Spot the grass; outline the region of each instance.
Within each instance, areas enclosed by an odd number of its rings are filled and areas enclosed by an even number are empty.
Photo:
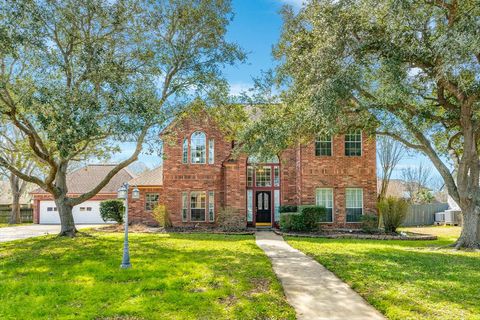
[[[19,226],[26,225],[30,225],[33,223],[28,223],[12,224],[4,223],[0,223],[0,228],[9,227]]]
[[[444,247],[453,242],[459,235],[459,227],[428,227],[424,228],[405,228],[404,230],[423,233],[435,234],[440,238],[436,241],[389,241],[346,239],[313,239],[289,237],[288,242],[294,247],[310,255],[350,285],[375,307],[391,319],[480,319],[480,252],[455,251]]]
[[[256,245],[252,236],[232,236],[197,234],[186,235],[176,234],[134,234],[130,236],[132,270],[119,270],[122,253],[122,234],[93,233],[93,236],[80,236],[73,239],[49,236],[0,244],[0,319],[112,319],[295,319],[294,310],[287,304],[283,291],[272,270],[269,260]]]

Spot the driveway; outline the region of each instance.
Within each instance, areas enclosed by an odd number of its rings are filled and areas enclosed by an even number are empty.
[[[30,225],[22,226],[8,227],[0,228],[0,242],[4,242],[41,236],[51,234],[58,234],[60,231],[60,225],[45,225],[34,224]],[[96,227],[105,226],[103,225],[76,225],[76,229],[82,229]]]

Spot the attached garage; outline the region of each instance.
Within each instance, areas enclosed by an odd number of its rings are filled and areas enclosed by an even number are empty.
[[[105,223],[102,219],[100,215],[100,201],[87,201],[73,208],[73,214],[74,220],[76,224],[100,224]],[[40,213],[39,217],[40,219],[39,224],[60,224],[60,220],[57,208],[54,201],[40,201]]]
[[[100,203],[105,200],[116,198],[117,191],[123,183],[131,180],[136,177],[124,168],[115,175],[105,187],[95,196],[79,205],[73,207],[73,217],[76,224],[101,224],[105,223],[100,215]],[[70,197],[75,197],[90,191],[101,182],[104,178],[116,165],[98,164],[100,165],[90,165],[74,171],[67,175],[67,184]],[[57,207],[50,194],[40,189],[38,189],[31,192],[34,203],[34,222],[41,224],[60,224],[60,219]]]

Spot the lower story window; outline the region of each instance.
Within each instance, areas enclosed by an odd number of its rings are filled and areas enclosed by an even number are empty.
[[[182,195],[182,221],[185,222],[188,220],[188,196],[187,192],[183,192]]]
[[[152,211],[158,204],[159,198],[159,194],[157,193],[147,193],[145,197],[145,210],[148,211]]]
[[[346,221],[349,222],[360,222],[363,214],[363,189],[359,188],[346,188],[346,216],[347,214]]]
[[[333,222],[333,189],[329,188],[318,188],[320,189],[316,189],[316,204],[317,206],[321,206],[325,208],[325,214],[320,217],[319,222]]]
[[[196,222],[205,221],[206,219],[206,196],[205,192],[191,192],[190,195],[190,217],[192,222]]]
[[[210,222],[214,222],[215,220],[214,203],[214,192],[209,192],[208,195],[208,199],[209,207],[208,205],[209,213],[209,220]]]

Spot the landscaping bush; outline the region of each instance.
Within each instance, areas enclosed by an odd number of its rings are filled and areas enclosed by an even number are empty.
[[[379,210],[383,218],[383,222],[386,232],[396,232],[396,230],[403,222],[405,220],[408,208],[408,204],[405,200],[392,197],[387,197],[379,202],[378,205]]]
[[[299,212],[282,212],[280,218],[280,227],[282,231],[295,231],[299,232],[304,231],[314,231],[319,229],[318,224],[320,216],[325,213],[325,209],[322,207],[308,205],[310,206],[301,206],[297,208],[301,211]]]
[[[305,226],[305,229],[309,231],[317,230],[318,228],[318,223],[320,220],[321,216],[326,214],[326,211],[324,207],[316,206],[303,206],[300,208],[300,212],[303,217],[303,222]]]
[[[377,231],[378,231],[378,217],[376,214],[372,213],[367,213],[361,216],[361,227],[364,232],[369,233],[373,233]]]
[[[287,213],[296,212],[298,211],[298,207],[295,205],[281,205],[279,209],[280,213],[289,212]]]
[[[107,200],[100,203],[100,214],[102,218],[105,222],[112,221],[114,221],[120,224],[123,223],[124,207],[123,201],[119,200]]]
[[[166,209],[165,205],[157,205],[153,210],[152,215],[154,220],[162,227],[171,227],[172,225],[169,215]]]
[[[302,216],[299,212],[283,212],[280,216],[280,229],[287,232],[290,231],[306,231],[303,214]]]

